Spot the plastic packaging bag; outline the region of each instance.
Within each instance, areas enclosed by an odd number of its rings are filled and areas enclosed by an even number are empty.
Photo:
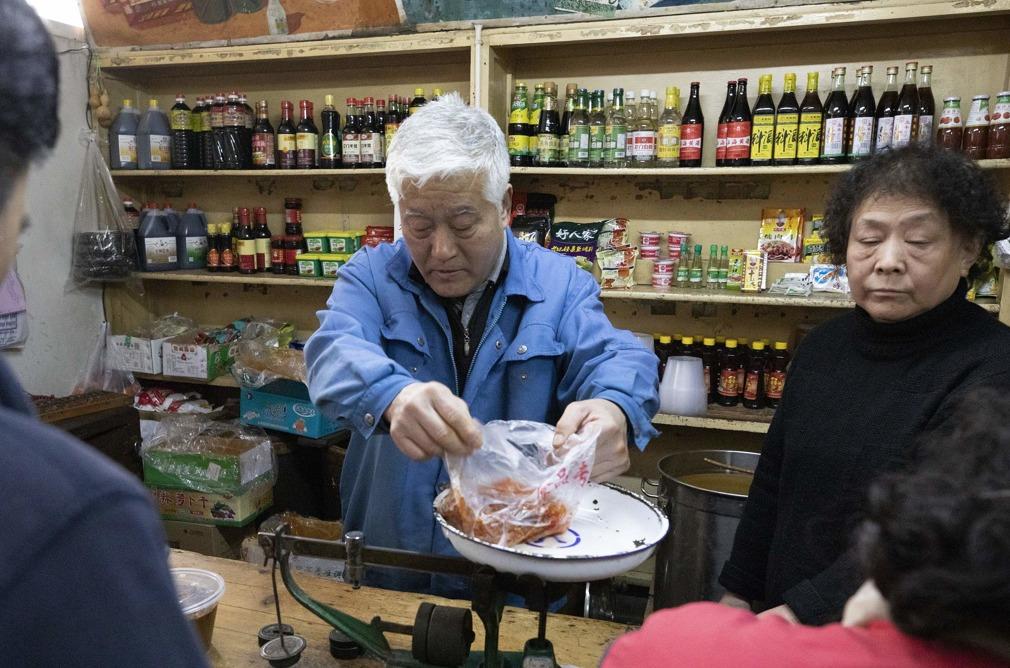
[[[141,448],[145,482],[153,486],[185,489],[210,493],[242,494],[254,485],[275,482],[277,468],[272,444],[265,431],[259,428],[242,425],[236,421],[213,421],[204,416],[192,415],[176,415],[162,420],[154,434]]]
[[[236,345],[234,351],[235,361],[230,371],[242,387],[257,388],[281,378],[307,383],[307,369],[303,352],[289,347],[293,334],[293,327],[289,324],[266,320],[255,320],[245,325],[241,339]]]
[[[131,395],[136,395],[141,389],[131,372],[118,369],[108,352],[109,325],[104,321],[96,344],[81,375],[78,379],[71,394],[82,394],[95,391],[103,391]]]
[[[73,233],[71,273],[67,285],[68,291],[104,282],[128,282],[131,288],[142,294],[141,282],[131,276],[136,260],[135,238],[106,164],[101,156],[94,133],[86,131],[81,134],[87,145]]]
[[[482,426],[483,446],[470,457],[445,456],[452,489],[439,510],[448,522],[469,536],[495,545],[512,546],[566,531],[580,503],[583,490],[590,480],[599,430],[596,426],[571,436],[557,449],[553,448],[554,426],[530,421],[494,421]]]

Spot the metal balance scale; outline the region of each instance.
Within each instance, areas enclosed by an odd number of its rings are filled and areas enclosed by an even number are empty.
[[[509,548],[471,538],[446,522],[438,510],[447,490],[434,500],[434,515],[444,534],[462,558],[366,546],[364,534],[350,531],[341,542],[291,536],[286,525],[258,534],[267,557],[274,560],[273,577],[277,622],[260,629],[261,656],[276,668],[295,665],[306,646],[305,640],[282,622],[276,580],[278,570],[289,593],[302,605],[331,626],[330,651],[335,659],[348,660],[366,655],[389,666],[408,668],[559,668],[552,645],[545,635],[550,605],[563,597],[571,583],[606,579],[633,569],[650,557],[670,526],[663,512],[641,496],[616,486],[590,484],[567,533]],[[344,580],[356,590],[360,587],[366,566],[392,568],[469,578],[472,592],[471,609],[421,603],[412,626],[391,623],[376,617],[367,623],[312,598],[294,579],[289,559],[296,549],[310,549],[313,555],[345,560]],[[499,647],[499,630],[507,595],[521,595],[539,615],[538,634],[520,650],[505,651]],[[485,628],[484,650],[470,652],[474,639],[472,613],[476,613]],[[394,649],[386,638],[387,633],[411,636],[411,650]]]

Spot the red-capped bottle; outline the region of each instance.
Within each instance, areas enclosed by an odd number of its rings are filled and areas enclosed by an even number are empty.
[[[692,82],[689,100],[682,118],[681,133],[680,167],[701,167],[702,163],[704,128],[704,118],[701,108],[699,96],[700,82]]]
[[[752,133],[752,116],[747,95],[747,78],[739,78],[737,84],[734,105],[727,131],[726,156],[726,166],[750,166],[750,145]]]
[[[284,99],[281,103],[281,120],[277,130],[277,167],[281,169],[294,169],[298,167],[297,133],[292,119],[293,113],[293,103]]]
[[[716,152],[716,166],[725,166],[726,154],[726,148],[728,128],[735,102],[736,88],[736,80],[727,82],[727,92],[723,107],[718,120]]]
[[[238,247],[238,271],[242,274],[252,274],[256,273],[256,247],[255,238],[250,223],[250,216],[248,208],[242,207],[239,210],[239,226],[237,235]]]

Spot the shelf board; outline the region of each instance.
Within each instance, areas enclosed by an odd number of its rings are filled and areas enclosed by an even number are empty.
[[[763,434],[767,432],[774,414],[774,409],[748,409],[742,406],[726,407],[713,404],[709,406],[705,416],[689,417],[665,414],[658,414],[652,419],[655,424],[725,431],[733,431]]]
[[[168,383],[182,383],[220,387],[238,388],[239,384],[230,373],[218,377],[210,381],[201,379],[193,378],[166,376],[164,375],[133,372],[134,377],[138,379],[150,381],[156,381]]]
[[[850,170],[852,165],[839,165],[790,166],[772,167],[712,167],[690,168],[589,168],[511,167],[511,175],[607,177],[677,177],[701,179],[712,178],[770,176],[809,176],[839,174]],[[259,178],[274,177],[336,177],[351,178],[386,174],[383,168],[354,169],[190,170],[110,170],[115,178],[170,178],[249,177]],[[999,170],[1010,169],[1010,159],[979,160],[978,165],[984,169]]]
[[[602,290],[601,299],[756,305],[813,308],[853,308],[854,302],[846,295],[788,296],[763,293],[744,293],[735,291],[697,290],[675,288],[665,291],[646,286],[638,286],[628,290]],[[260,285],[325,288],[332,289],[334,280],[330,278],[308,278],[284,275],[264,274],[245,275],[236,273],[213,273],[200,270],[178,270],[157,272],[138,272],[134,275],[145,281],[157,281],[236,284],[253,286]],[[994,299],[983,299],[975,302],[991,313],[999,313],[999,303]]]
[[[246,275],[235,272],[223,273],[213,273],[201,270],[178,270],[176,271],[148,272],[137,272],[133,275],[145,281],[159,281],[236,284],[253,286],[258,285],[277,285],[299,287],[315,287],[331,289],[335,280],[329,277],[323,278],[308,278],[295,276],[268,274],[260,274]]]

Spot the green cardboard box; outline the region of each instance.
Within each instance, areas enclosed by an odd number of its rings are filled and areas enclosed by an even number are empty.
[[[272,445],[268,439],[255,440],[216,435],[198,437],[191,448],[171,448],[147,447],[143,453],[144,480],[149,486],[179,489],[194,489],[221,494],[239,494],[264,475],[272,476],[274,468]]]
[[[148,485],[162,519],[187,521],[226,526],[243,526],[252,520],[273,503],[273,480],[271,476],[265,476],[240,494],[204,492],[186,489]]]

